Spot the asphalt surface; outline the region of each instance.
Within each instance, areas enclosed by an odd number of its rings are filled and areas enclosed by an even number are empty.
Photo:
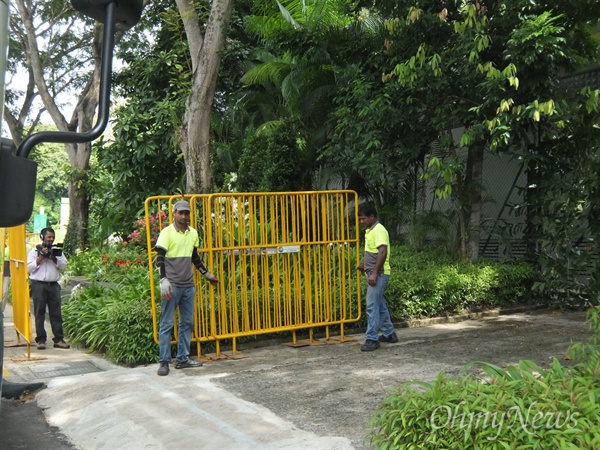
[[[332,344],[335,339],[315,341],[313,346],[293,347],[280,343],[240,349],[233,359],[207,360],[202,368],[174,370],[166,377],[156,376],[157,365],[126,368],[113,365],[99,355],[87,353],[84,348],[35,350],[27,358],[27,347],[17,343],[9,304],[5,313],[5,379],[15,383],[43,382],[46,387],[17,399],[3,399],[0,412],[0,448],[5,449],[218,449],[368,449],[368,420],[393,387],[404,381],[415,380],[432,381],[442,371],[458,376],[466,363],[481,360],[504,366],[529,358],[546,368],[554,357],[569,365],[568,349],[571,343],[587,340],[590,334],[583,312],[533,311],[471,318],[465,317],[415,322],[411,328],[397,328],[400,343],[383,345],[376,352],[360,352],[363,334],[348,335],[349,342]]]

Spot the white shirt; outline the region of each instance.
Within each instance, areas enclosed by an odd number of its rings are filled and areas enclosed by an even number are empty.
[[[27,262],[27,266],[30,280],[49,282],[57,282],[60,277],[60,271],[67,267],[67,260],[64,255],[58,256],[56,264],[49,258],[43,258],[39,266],[38,266],[36,262],[38,254],[36,249],[32,249],[28,255]]]

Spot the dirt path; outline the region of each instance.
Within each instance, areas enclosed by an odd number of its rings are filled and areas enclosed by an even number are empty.
[[[348,437],[356,448],[369,448],[363,437],[367,434],[366,423],[391,389],[402,382],[412,380],[433,381],[441,371],[457,376],[465,364],[478,360],[490,362],[503,367],[523,359],[533,360],[542,367],[548,367],[554,357],[566,364],[570,362],[564,358],[571,343],[587,340],[591,334],[583,313],[542,312],[544,313],[505,315],[493,318],[417,328],[398,329],[399,344],[383,344],[379,350],[369,353],[359,352],[362,335],[355,335],[356,341],[351,343],[298,348],[278,347],[247,350],[248,359],[207,366],[207,372],[226,373],[216,383],[246,400],[260,404],[302,429],[323,435]]]

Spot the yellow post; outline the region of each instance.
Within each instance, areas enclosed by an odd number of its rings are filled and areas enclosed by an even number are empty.
[[[0,292],[2,292],[2,310],[4,310],[4,283],[3,285],[4,279],[4,256],[6,240],[6,233],[5,228],[0,228],[0,261],[2,262],[2,266],[0,268]]]

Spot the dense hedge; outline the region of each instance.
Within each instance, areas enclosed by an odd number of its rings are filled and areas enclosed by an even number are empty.
[[[435,251],[421,251],[416,253],[405,246],[394,246],[392,250],[391,266],[392,272],[386,295],[389,310],[394,321],[459,313],[482,308],[510,306],[530,299],[531,287],[537,278],[532,267],[525,263],[511,262],[481,261],[474,264],[469,261],[454,259],[441,252]]]

